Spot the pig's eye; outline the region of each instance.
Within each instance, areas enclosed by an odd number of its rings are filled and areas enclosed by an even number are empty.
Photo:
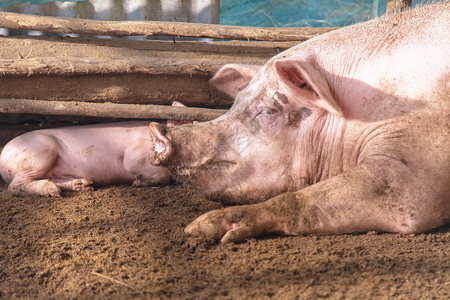
[[[260,113],[262,115],[271,115],[275,113],[277,111],[274,109],[269,108],[265,108],[261,110]]]

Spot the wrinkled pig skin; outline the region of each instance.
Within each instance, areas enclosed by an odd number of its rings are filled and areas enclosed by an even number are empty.
[[[0,172],[3,178],[9,185],[8,190],[15,196],[27,195],[60,196],[62,190],[81,190],[91,188],[91,184],[103,185],[107,184],[133,182],[133,186],[163,185],[171,179],[167,168],[151,165],[148,159],[148,150],[150,146],[150,140],[148,134],[148,122],[142,121],[90,125],[74,126],[52,129],[36,130],[17,137],[8,143],[4,148],[0,156]]]
[[[450,111],[449,102],[450,42],[450,2],[444,2],[340,29],[312,39],[275,56],[261,68],[233,65],[224,66],[210,82],[236,99],[233,107],[224,115],[210,122],[164,129],[159,128],[154,124],[150,125],[153,147],[152,160],[173,169],[180,176],[185,176],[212,198],[244,205],[229,207],[204,214],[186,227],[186,233],[231,242],[269,233],[292,235],[314,233],[345,233],[371,230],[404,233],[416,233],[430,230],[450,221]]]

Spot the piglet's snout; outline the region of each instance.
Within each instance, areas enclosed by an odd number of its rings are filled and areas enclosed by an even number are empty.
[[[158,165],[167,160],[172,153],[172,147],[171,142],[161,133],[165,131],[165,125],[159,124],[152,121],[149,126],[149,130],[151,142],[151,146],[149,158],[152,165]]]

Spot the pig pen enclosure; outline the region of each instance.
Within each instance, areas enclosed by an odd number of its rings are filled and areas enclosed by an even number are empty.
[[[293,237],[266,236],[236,244],[220,244],[215,241],[187,236],[182,230],[188,223],[201,214],[224,206],[202,196],[201,192],[188,185],[171,182],[168,186],[140,188],[123,185],[96,187],[94,191],[66,192],[60,199],[33,196],[13,197],[8,193],[6,184],[0,181],[0,299],[9,299],[264,299],[449,299],[450,292],[449,226],[428,233],[408,235],[375,232],[339,235],[308,235]],[[255,28],[158,22],[116,22],[58,19],[0,12],[0,28],[19,31],[29,30],[55,33],[49,36],[10,35],[0,37],[0,149],[16,135],[35,129],[136,119],[156,120],[173,119],[206,121],[222,114],[232,103],[232,99],[208,86],[208,80],[220,66],[229,63],[263,64],[267,59],[296,44],[334,28]],[[104,39],[96,35],[123,36],[168,36],[166,40]],[[169,107],[173,100],[186,104],[188,108]],[[61,36],[57,33],[83,35],[78,37]],[[215,40],[199,41],[192,38],[206,38]],[[185,35],[191,40],[179,40]]]

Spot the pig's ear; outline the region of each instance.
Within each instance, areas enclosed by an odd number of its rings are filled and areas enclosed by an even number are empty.
[[[235,98],[238,92],[246,87],[255,74],[260,70],[261,66],[229,64],[222,67],[210,81],[211,84],[217,89],[226,93],[232,97]]]
[[[335,115],[343,116],[342,110],[337,104],[333,97],[329,88],[327,80],[315,69],[312,66],[305,62],[293,60],[280,60],[275,62],[275,68],[281,80],[286,86],[293,96],[299,99],[303,102],[308,102],[312,105],[323,109]]]
[[[172,147],[171,143],[161,132],[160,128],[160,124],[153,122],[149,123],[150,138],[153,145],[153,149],[150,149],[150,163],[154,165],[159,165],[163,161],[167,160],[167,158],[171,155],[172,151]]]

